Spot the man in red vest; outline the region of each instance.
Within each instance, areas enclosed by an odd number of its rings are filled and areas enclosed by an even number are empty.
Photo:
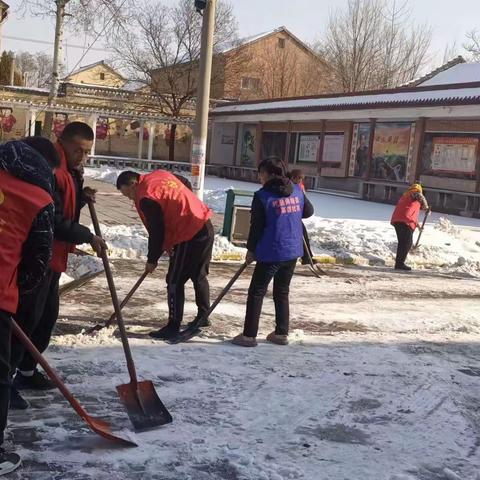
[[[188,279],[192,280],[195,291],[195,299],[198,309],[197,318],[208,311],[210,304],[209,284],[207,278],[213,248],[214,232],[210,218],[212,214],[211,210],[195,196],[182,180],[167,171],[158,170],[144,176],[132,171],[122,172],[117,180],[117,187],[123,195],[134,201],[138,212],[149,234],[147,262],[144,270],[150,273],[154,271],[163,252],[172,253],[167,278],[167,289],[169,313],[168,324],[159,330],[149,333],[153,338],[162,339],[172,338],[178,333],[183,317],[185,297],[184,286]]]
[[[20,457],[14,453],[7,453],[2,448],[7,418],[10,393],[10,361],[11,319],[17,312],[20,291],[27,292],[35,290],[44,279],[52,253],[54,210],[52,195],[54,182],[51,168],[40,154],[20,141],[13,141],[0,146],[0,324],[0,475],[8,474],[20,465]],[[50,141],[42,139],[44,143]]]
[[[95,191],[89,188],[83,188],[83,178],[82,173],[83,165],[90,153],[94,137],[93,131],[87,124],[80,122],[72,122],[66,126],[55,146],[60,158],[60,165],[55,171],[55,179],[56,187],[54,193],[55,206],[54,239],[52,260],[45,280],[41,286],[30,295],[22,296],[17,317],[39,351],[44,352],[48,347],[53,329],[57,321],[59,310],[59,280],[62,272],[66,272],[68,255],[79,244],[90,243],[97,253],[107,246],[101,238],[91,233],[89,229],[79,223],[80,211],[85,204],[87,197],[94,199]],[[29,353],[24,351],[22,345],[14,341],[12,347],[12,373],[18,368],[11,392],[11,408],[18,409],[28,408],[28,403],[20,395],[18,390],[25,389],[45,390],[55,388],[52,382],[37,369],[37,363]]]
[[[413,233],[418,226],[418,219],[420,210],[429,210],[428,202],[424,196],[422,186],[416,182],[404,193],[398,202],[391,218],[391,223],[394,227],[396,231],[398,243],[395,266],[397,270],[411,271],[411,267],[405,265],[405,261],[413,243]]]

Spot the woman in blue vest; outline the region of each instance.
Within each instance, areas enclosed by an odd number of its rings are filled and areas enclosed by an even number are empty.
[[[272,279],[274,280],[273,291],[276,316],[276,330],[267,336],[267,340],[275,344],[288,345],[289,315],[289,287],[297,261],[303,254],[302,219],[312,216],[314,212],[313,207],[304,194],[299,185],[293,184],[287,176],[286,167],[280,159],[271,157],[262,161],[258,167],[260,183],[264,186],[254,194],[251,211],[251,224],[247,246],[246,263],[257,262],[252,278],[248,294],[244,332],[232,340],[233,344],[246,347],[253,347],[257,345],[256,339],[264,296]]]

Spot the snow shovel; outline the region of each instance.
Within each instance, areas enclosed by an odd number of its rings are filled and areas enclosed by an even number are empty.
[[[242,265],[232,278],[220,293],[209,309],[204,315],[197,318],[192,324],[182,331],[175,337],[165,341],[170,344],[175,344],[187,341],[197,335],[201,330],[200,324],[208,318],[213,312],[216,307],[227,293],[246,268],[248,264],[244,262]]]
[[[422,224],[420,228],[419,229],[419,234],[417,238],[417,240],[412,250],[414,250],[418,248],[421,237],[427,220],[429,215],[430,215],[430,210],[426,210],[424,216]]]
[[[126,330],[121,312],[115,287],[106,251],[102,250],[101,256],[115,312],[130,377],[130,383],[120,385],[116,387],[121,400],[136,431],[140,431],[154,428],[172,422],[172,417],[161,401],[156,392],[152,381],[146,380],[138,382],[136,371],[127,336]],[[93,202],[89,200],[88,205],[92,221],[96,235],[101,236],[100,227]]]
[[[303,240],[304,248],[307,254],[309,262],[309,268],[316,277],[319,278],[322,276],[326,276],[328,275],[326,271],[322,269],[319,265],[314,263],[308,247],[308,245],[304,236],[303,235]]]
[[[62,381],[46,360],[15,321],[11,319],[13,333],[29,352],[36,361],[40,364],[51,379],[59,389],[65,398],[80,417],[85,421],[92,431],[109,440],[124,446],[137,446],[137,444],[130,440],[121,437],[112,431],[109,423],[101,419],[90,416],[74,397]]]
[[[147,272],[144,272],[132,288],[128,293],[121,303],[119,307],[121,311],[129,301],[139,287],[142,283],[148,274]],[[114,321],[117,313],[113,312],[109,319],[104,325],[98,324],[88,329],[83,333],[87,334],[91,334],[96,331],[102,330],[104,328],[109,328]]]

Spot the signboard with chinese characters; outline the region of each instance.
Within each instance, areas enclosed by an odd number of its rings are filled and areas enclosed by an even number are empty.
[[[479,139],[471,137],[435,137],[433,140],[433,149],[431,163],[432,170],[436,172],[453,173],[461,173],[474,174],[475,171]]]
[[[317,161],[317,155],[319,146],[320,138],[318,134],[317,135],[301,134],[299,138],[298,153],[297,162],[304,162],[313,163]]]
[[[325,134],[324,140],[323,153],[322,163],[337,164],[341,164],[343,156],[344,142],[344,134]]]

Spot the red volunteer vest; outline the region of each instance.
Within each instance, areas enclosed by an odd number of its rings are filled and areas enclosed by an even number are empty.
[[[0,308],[12,314],[16,314],[18,302],[17,269],[22,257],[22,247],[29,234],[33,221],[41,209],[52,203],[52,198],[48,193],[39,187],[22,181],[0,169],[0,294]]]
[[[421,206],[419,201],[413,200],[410,192],[403,195],[398,202],[392,216],[391,220],[391,224],[399,223],[403,223],[408,225],[414,231],[418,224],[418,219],[420,211]]]
[[[61,196],[63,204],[63,212],[65,217],[71,220],[75,218],[76,204],[76,198],[74,181],[68,169],[65,153],[61,145],[56,143],[56,148],[61,160],[60,166],[55,171],[56,187]],[[51,267],[52,270],[58,273],[65,272],[67,268],[68,254],[75,250],[75,245],[59,240],[54,240]]]
[[[151,199],[158,203],[162,209],[165,226],[165,236],[163,249],[168,251],[176,245],[191,240],[201,229],[212,215],[211,210],[190,191],[183,183],[170,173],[162,170],[157,170],[152,173],[140,176],[135,204],[138,212],[145,226],[146,222],[140,208],[140,203],[143,198]]]

